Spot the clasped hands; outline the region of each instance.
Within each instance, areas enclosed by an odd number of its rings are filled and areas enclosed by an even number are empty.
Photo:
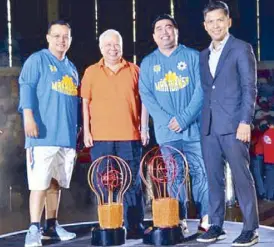
[[[182,129],[179,124],[175,117],[172,117],[168,125],[168,127],[170,130],[178,133],[182,131]]]

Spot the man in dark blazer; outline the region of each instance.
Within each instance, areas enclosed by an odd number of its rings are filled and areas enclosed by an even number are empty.
[[[233,241],[232,246],[250,246],[258,242],[258,235],[256,230],[258,227],[258,210],[254,182],[249,169],[249,146],[251,131],[251,124],[254,112],[256,93],[256,61],[251,46],[247,43],[238,39],[230,35],[228,31],[231,25],[228,6],[223,2],[219,1],[215,2],[211,1],[204,11],[204,24],[205,28],[212,40],[210,46],[200,53],[200,67],[201,79],[204,95],[201,126],[202,144],[203,155],[208,177],[209,189],[209,215],[211,226],[207,232],[196,239],[200,242],[213,242],[226,237],[226,233],[223,229],[223,225],[225,214],[225,195],[224,168],[226,160],[229,163],[232,173],[236,193],[243,216],[243,229],[239,237]]]

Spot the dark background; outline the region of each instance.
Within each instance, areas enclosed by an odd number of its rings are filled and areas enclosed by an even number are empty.
[[[124,57],[132,62],[133,54],[137,54],[137,63],[139,64],[142,58],[154,48],[154,44],[152,40],[151,23],[158,14],[166,13],[170,13],[170,0],[136,0],[136,43],[133,42],[133,31],[132,0],[97,0],[98,4],[98,35],[107,29],[112,28],[118,30],[122,35],[124,42]],[[20,67],[27,57],[35,51],[47,46],[45,38],[47,27],[49,11],[47,0],[11,0],[12,18],[12,29],[14,65]],[[96,35],[95,26],[95,0],[58,0],[58,9],[59,19],[65,19],[71,23],[73,35],[73,40],[71,48],[68,54],[72,61],[75,63],[81,74],[88,65],[97,61],[100,57]],[[178,40],[186,45],[200,50],[208,46],[210,40],[203,27],[203,21],[202,10],[209,0],[174,0],[174,10],[175,18],[179,25],[180,36]],[[224,0],[230,6],[233,23],[231,30],[232,34],[252,44],[252,45],[257,56],[257,0]],[[274,60],[274,0],[259,0],[260,18],[260,34],[259,34],[261,54],[260,55],[261,60]],[[8,35],[7,24],[7,19],[6,0],[0,0],[0,53],[8,53],[7,39]]]
[[[137,56],[138,65],[143,57],[155,48],[152,38],[151,23],[157,15],[164,13],[170,13],[170,0],[136,0],[136,43],[133,42],[133,27],[132,0],[98,0],[98,33],[96,37],[95,20],[95,0],[11,0],[11,18],[13,53],[13,68],[8,68],[8,38],[7,15],[7,0],[0,0],[0,129],[3,133],[0,133],[0,234],[26,228],[29,222],[28,203],[28,193],[25,166],[25,154],[23,146],[24,138],[21,118],[17,112],[18,100],[18,85],[17,80],[22,64],[30,54],[47,46],[46,39],[47,26],[55,9],[60,19],[65,19],[71,23],[73,39],[68,55],[75,64],[81,75],[87,66],[98,61],[101,56],[99,50],[97,36],[107,29],[114,28],[120,32],[124,41],[124,57],[133,62],[133,54]],[[230,31],[235,36],[252,44],[256,56],[263,61],[274,60],[274,0],[259,0],[260,34],[257,33],[257,0],[225,0],[231,8],[231,16],[233,20],[233,25]],[[65,191],[61,200],[60,221],[66,223],[96,220],[94,196],[88,187],[86,178],[88,163],[76,164],[70,190]],[[179,41],[188,46],[201,50],[209,45],[210,40],[204,29],[202,10],[209,0],[174,0],[174,14],[179,26],[180,35]],[[260,220],[262,224],[274,226],[273,213],[274,208],[271,203],[262,208],[268,211],[261,210]],[[274,70],[261,70],[259,76],[274,81]],[[241,220],[238,214],[233,214],[232,220]],[[49,4],[57,4],[57,8],[48,8]],[[258,37],[260,42],[260,57],[258,53]],[[80,158],[85,154],[78,153]]]

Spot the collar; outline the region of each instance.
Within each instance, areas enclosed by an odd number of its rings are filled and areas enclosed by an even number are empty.
[[[60,62],[66,62],[67,61],[67,57],[66,54],[62,60],[59,60],[48,48],[46,49],[46,48],[42,50],[45,51],[47,53],[57,61]]]
[[[169,58],[175,55],[179,52],[181,51],[181,49],[185,48],[185,46],[181,44],[178,43],[177,47],[175,48],[169,56],[167,56],[161,52],[159,48],[156,49],[156,52],[161,55],[161,56],[165,58]]]
[[[99,67],[101,68],[106,67],[104,62],[104,58],[101,58],[98,63]],[[126,67],[128,64],[126,60],[122,58],[121,59],[120,63],[122,64],[121,68]]]
[[[210,52],[214,51],[217,52],[223,49],[223,48],[227,42],[230,36],[229,32],[219,44],[217,48],[217,49],[213,47],[213,41],[211,42],[209,48],[207,48],[211,51]]]

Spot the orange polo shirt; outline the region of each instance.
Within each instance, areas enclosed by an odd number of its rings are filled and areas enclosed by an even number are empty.
[[[119,141],[140,140],[140,135],[139,131],[141,111],[141,104],[138,87],[139,68],[135,65],[122,59],[122,67],[115,73],[105,66],[102,58],[98,63],[92,65],[87,68],[82,79],[81,88],[81,97],[90,100],[90,117],[91,133],[94,141]]]

